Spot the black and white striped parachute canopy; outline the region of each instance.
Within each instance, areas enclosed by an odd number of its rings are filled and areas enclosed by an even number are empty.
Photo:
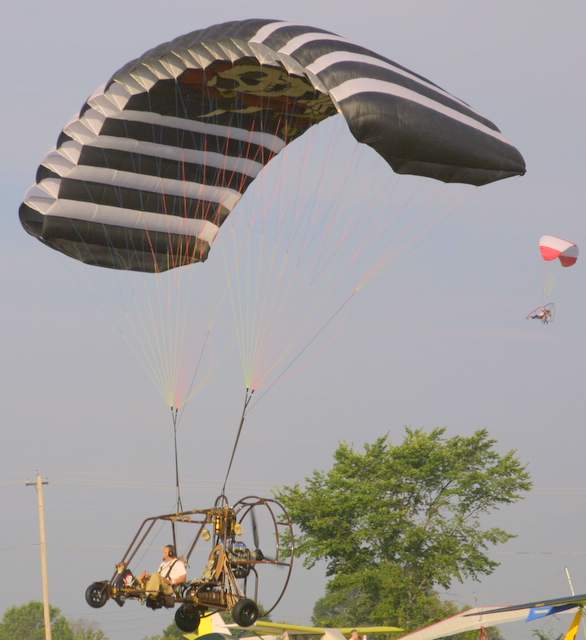
[[[424,176],[444,181],[481,185],[526,172],[523,158],[493,123],[429,80],[384,57],[325,30],[278,21],[252,19],[221,24],[193,32],[156,47],[121,68],[85,102],[78,116],[65,126],[54,149],[44,159],[20,209],[20,219],[26,231],[54,249],[87,263],[112,268],[154,272],[205,260],[219,229],[261,169],[283,148],[315,124],[339,112],[357,140],[374,148],[396,172]]]

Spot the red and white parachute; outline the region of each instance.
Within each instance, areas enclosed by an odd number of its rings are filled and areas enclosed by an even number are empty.
[[[579,254],[578,246],[574,243],[554,236],[544,235],[539,239],[539,246],[541,254],[544,260],[549,261],[559,259],[562,266],[567,267],[573,266],[576,262]]]

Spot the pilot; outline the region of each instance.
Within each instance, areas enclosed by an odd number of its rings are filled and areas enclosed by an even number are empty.
[[[145,590],[147,599],[156,600],[159,593],[172,597],[174,592],[173,587],[183,584],[187,581],[187,573],[185,564],[182,559],[176,557],[176,551],[174,545],[165,545],[163,549],[162,561],[156,573],[150,574],[144,572],[140,578],[145,585]]]
[[[551,309],[546,307],[542,307],[535,311],[531,316],[530,314],[530,319],[539,319],[542,323],[547,324],[551,321],[552,314]]]
[[[137,581],[132,572],[128,567],[128,562],[120,562],[116,564],[116,575],[112,583],[117,592],[113,599],[119,606],[123,606],[125,602],[125,588],[137,587]]]

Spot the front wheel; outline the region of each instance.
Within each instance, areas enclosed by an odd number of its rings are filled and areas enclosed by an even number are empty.
[[[175,624],[182,632],[189,633],[196,632],[199,626],[200,618],[200,612],[195,606],[182,604],[177,610],[175,614]]]
[[[108,582],[94,582],[85,590],[85,598],[88,605],[93,608],[100,608],[104,606],[109,599],[108,586]]]
[[[251,599],[243,598],[236,603],[231,612],[231,615],[235,623],[242,627],[248,627],[253,625],[256,621],[259,615],[259,609],[255,602]]]

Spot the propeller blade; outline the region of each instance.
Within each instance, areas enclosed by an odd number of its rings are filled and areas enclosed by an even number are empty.
[[[255,548],[255,552],[260,550],[259,538],[258,531],[258,526],[255,511],[253,506],[250,510],[252,530],[253,540]]]
[[[273,557],[266,556],[263,552],[260,547],[260,542],[259,535],[258,524],[254,507],[251,507],[250,511],[251,523],[252,534],[254,546],[255,548],[253,554],[255,561],[261,561],[265,560],[271,562],[277,562],[277,558]]]

